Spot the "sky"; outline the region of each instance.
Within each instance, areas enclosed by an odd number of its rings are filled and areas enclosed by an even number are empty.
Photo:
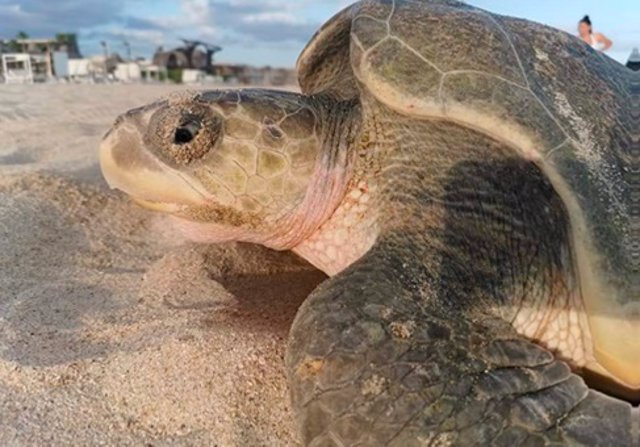
[[[123,41],[130,41],[132,56],[150,57],[157,47],[172,48],[180,45],[180,38],[198,39],[219,45],[224,50],[216,56],[218,61],[287,67],[293,66],[299,52],[318,27],[343,7],[349,4],[351,0],[0,0],[0,38],[12,38],[19,31],[25,31],[32,37],[48,37],[60,32],[74,32],[78,33],[81,52],[85,55],[102,54],[100,41],[108,41],[111,51],[126,54]],[[634,46],[640,46],[640,0],[470,0],[467,2],[493,12],[530,19],[574,33],[577,21],[585,14],[590,14],[596,31],[602,32],[614,41],[614,49],[608,54],[624,63]]]

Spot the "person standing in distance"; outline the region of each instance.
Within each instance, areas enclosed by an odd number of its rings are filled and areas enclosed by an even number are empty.
[[[602,51],[606,51],[612,47],[613,42],[603,34],[593,32],[592,23],[589,16],[585,15],[580,21],[578,26],[578,30],[580,38],[589,45],[596,50]]]

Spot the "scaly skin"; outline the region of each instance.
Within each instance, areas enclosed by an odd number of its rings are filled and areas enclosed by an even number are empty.
[[[135,110],[120,118],[101,146],[101,160],[106,179],[144,205],[174,215],[193,239],[212,242],[239,240],[294,250],[333,277],[305,301],[294,322],[286,361],[295,412],[305,445],[598,445],[640,446],[640,419],[635,409],[615,395],[632,401],[640,398],[640,317],[637,190],[638,120],[638,77],[563,33],[524,21],[501,17],[449,0],[365,0],[343,11],[321,29],[302,54],[297,67],[303,94],[255,90],[185,94]]]
[[[494,140],[454,125],[432,122],[410,123],[400,115],[376,113],[382,127],[395,137],[396,145],[378,179],[381,235],[366,256],[316,291],[303,305],[293,325],[287,365],[303,438],[308,445],[565,445],[637,445],[631,405],[590,390],[575,373],[586,359],[572,356],[573,352],[551,352],[540,347],[554,342],[543,332],[535,345],[519,335],[511,323],[524,311],[555,319],[576,291],[575,267],[570,256],[567,211],[550,183],[535,165],[514,155],[513,150]],[[588,327],[575,345],[588,353]],[[567,325],[552,337],[569,337],[571,326]]]
[[[218,91],[178,95],[129,112],[118,119],[103,143],[101,162],[105,175],[112,187],[122,189],[142,205],[180,217],[180,225],[193,239],[205,242],[236,240],[259,243],[280,250],[292,249],[309,238],[331,215],[351,185],[353,159],[348,150],[359,129],[359,106],[353,100],[341,103],[284,92],[257,90]]]

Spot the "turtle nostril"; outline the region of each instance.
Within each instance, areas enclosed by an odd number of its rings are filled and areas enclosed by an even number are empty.
[[[195,121],[191,121],[181,124],[176,130],[174,136],[174,143],[180,145],[187,144],[194,140],[201,127],[199,122]]]

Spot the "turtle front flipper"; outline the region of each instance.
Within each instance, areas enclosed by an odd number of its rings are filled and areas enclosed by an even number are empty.
[[[428,445],[495,446],[534,445],[634,445],[631,406],[590,390],[563,362],[556,360],[550,352],[518,336],[510,325],[477,308],[448,303],[446,299],[434,299],[422,283],[410,279],[420,277],[422,267],[407,263],[415,247],[393,239],[382,240],[362,261],[319,288],[303,305],[293,325],[287,359],[287,365],[295,410],[305,445],[319,446],[386,445],[401,446]]]

